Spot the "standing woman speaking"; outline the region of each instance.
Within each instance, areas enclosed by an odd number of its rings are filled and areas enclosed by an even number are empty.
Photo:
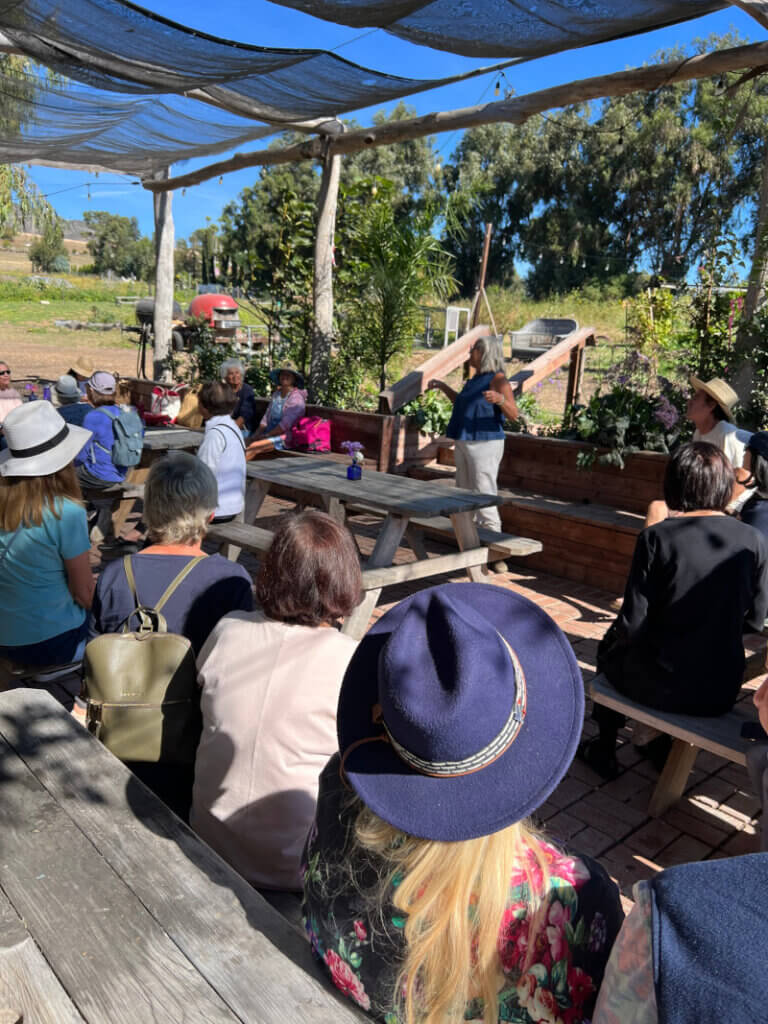
[[[447,436],[455,441],[456,486],[492,495],[497,493],[497,476],[504,449],[503,419],[517,420],[518,412],[513,392],[505,373],[505,364],[501,340],[495,337],[479,338],[471,348],[469,354],[469,365],[475,372],[459,393],[440,379],[430,380],[428,388],[441,390],[453,404],[453,412],[446,431]],[[501,519],[496,505],[478,510],[475,517],[478,525],[497,531],[501,531]]]

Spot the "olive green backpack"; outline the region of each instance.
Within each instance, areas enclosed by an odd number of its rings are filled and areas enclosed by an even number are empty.
[[[84,656],[84,693],[87,701],[86,726],[119,760],[186,765],[194,763],[202,727],[195,657],[191,642],[185,637],[167,632],[167,624],[160,611],[178,587],[204,556],[193,558],[169,585],[154,608],[143,606],[138,597],[130,556],[123,559],[124,569],[136,607],[121,625],[120,632],[100,635],[87,644]],[[131,627],[135,618],[137,626],[134,632]]]

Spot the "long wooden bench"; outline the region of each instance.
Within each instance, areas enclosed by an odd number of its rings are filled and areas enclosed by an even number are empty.
[[[596,702],[671,736],[674,741],[648,808],[650,816],[660,816],[682,796],[699,750],[706,750],[742,766],[746,765],[746,754],[754,742],[740,736],[743,723],[757,721],[757,713],[751,702],[741,702],[725,715],[714,717],[692,716],[659,711],[630,700],[619,693],[603,675],[597,675],[587,686],[587,694]]]
[[[345,620],[342,632],[358,640],[365,632],[372,613],[384,588],[395,584],[433,577],[486,563],[488,558],[488,548],[477,548],[431,558],[424,557],[414,561],[381,568],[363,569],[363,601]],[[268,551],[273,539],[273,531],[240,522],[234,522],[212,526],[208,531],[207,538],[218,543],[220,552],[232,560],[237,560],[242,549],[260,557]]]
[[[526,566],[619,593],[623,591],[637,537],[643,526],[644,518],[640,513],[620,510],[607,504],[550,496],[540,492],[516,486],[498,488],[506,502],[499,509],[506,535],[522,535],[535,538],[542,543],[536,551],[525,552]],[[409,476],[432,480],[442,480],[449,486],[453,485],[455,473],[451,465],[430,465],[409,468]],[[492,551],[491,560],[501,557]],[[521,557],[511,551],[509,558]]]

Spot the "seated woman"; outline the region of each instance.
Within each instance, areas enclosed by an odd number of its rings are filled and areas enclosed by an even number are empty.
[[[716,717],[728,712],[736,701],[745,668],[743,632],[761,632],[768,609],[768,545],[758,532],[724,512],[733,492],[734,474],[726,455],[712,444],[697,442],[680,446],[669,460],[664,483],[665,503],[677,514],[643,530],[638,536],[621,612],[598,647],[597,667],[623,695],[659,710]],[[597,773],[609,778],[617,773],[615,744],[624,716],[597,704],[592,715],[600,727],[600,736],[584,744],[579,754]]]
[[[162,611],[169,632],[187,636],[197,654],[221,617],[234,610],[248,611],[253,607],[251,579],[243,568],[217,554],[206,557],[200,547],[217,501],[216,481],[207,466],[190,453],[175,452],[152,465],[145,486],[143,518],[148,528],[149,545],[138,554],[106,564],[98,581],[89,624],[90,636],[118,632],[137,604],[153,608],[187,563],[202,557],[164,604]],[[191,800],[193,766],[162,763],[126,762],[133,772],[183,819],[187,819]],[[132,594],[125,567],[128,559],[133,570],[136,598]]]
[[[379,1021],[440,1024],[450,1021],[588,1021],[612,943],[623,917],[617,888],[600,867],[587,858],[565,853],[542,835],[528,819],[557,786],[571,763],[582,727],[584,702],[581,674],[567,639],[543,610],[526,598],[492,585],[454,583],[420,591],[383,615],[362,639],[345,674],[338,706],[339,749],[321,775],[316,821],[305,850],[305,922],[313,950],[337,986]]]
[[[6,444],[2,434],[2,426],[5,418],[13,409],[22,405],[22,398],[18,391],[11,386],[11,373],[10,368],[5,361],[0,360],[0,449],[6,448]]]
[[[152,608],[184,566],[193,559],[204,555],[201,544],[217,503],[216,481],[210,469],[192,454],[175,451],[152,465],[145,486],[143,519],[147,526],[149,544],[141,552],[130,557],[140,603]],[[184,580],[162,609],[169,632],[185,635],[198,653],[221,617],[234,610],[250,611],[253,606],[251,580],[244,568],[215,553],[204,558]],[[106,564],[98,580],[89,625],[90,637],[118,631],[135,606],[122,559]]]
[[[76,456],[75,462],[79,483],[84,490],[98,493],[124,481],[129,471],[129,467],[119,465],[113,457],[114,440],[113,421],[120,413],[117,397],[118,382],[114,375],[105,371],[95,371],[87,381],[86,394],[89,405],[82,424],[92,434],[92,438]],[[105,545],[122,543],[114,536],[111,498],[92,497],[92,515],[93,538],[103,541]]]
[[[277,371],[272,371],[270,375],[278,384],[258,428],[252,436],[246,452],[246,457],[249,461],[262,452],[283,448],[286,435],[305,413],[307,393],[304,389],[304,379],[301,373],[291,368],[282,368]]]
[[[751,491],[749,498],[742,506],[740,512],[741,520],[757,529],[768,541],[768,431],[759,431],[752,434],[747,443],[741,470],[741,485]]]
[[[213,521],[218,524],[232,521],[242,512],[245,502],[246,466],[244,442],[231,417],[235,402],[234,394],[228,384],[219,382],[208,382],[202,385],[198,397],[198,407],[205,424],[205,435],[197,451],[197,457],[210,468],[214,475],[218,488],[218,500]]]
[[[228,359],[221,366],[221,373],[222,381],[232,389],[235,399],[235,404],[230,414],[245,439],[251,434],[256,425],[255,395],[253,389],[244,379],[244,367],[242,361],[235,359]]]
[[[85,614],[91,605],[94,583],[89,561],[90,547],[86,516],[73,463],[74,457],[91,436],[89,431],[66,423],[48,401],[36,401],[11,410],[3,423],[9,447],[0,454],[0,655],[18,665],[44,666],[68,664],[81,656],[87,631]],[[70,710],[79,689],[79,681],[68,691],[64,681],[48,688]]]
[[[768,948],[768,918],[761,898],[768,883],[768,857],[764,854],[724,858],[674,866],[633,887],[634,907],[625,921],[610,956],[592,1024],[699,1024],[704,1021],[725,1024],[764,1019],[768,996],[768,981],[762,957],[753,953]]]
[[[191,824],[197,833],[251,883],[264,888],[301,889],[300,862],[302,847],[314,814],[319,772],[336,746],[336,706],[341,680],[356,644],[333,627],[339,617],[349,615],[361,598],[361,577],[357,552],[350,533],[322,511],[309,511],[285,518],[260,569],[255,590],[261,611],[227,616],[216,627],[197,661],[202,689],[203,732],[197,754]]]

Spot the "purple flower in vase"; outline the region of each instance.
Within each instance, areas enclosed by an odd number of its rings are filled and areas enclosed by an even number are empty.
[[[345,450],[350,457],[353,465],[362,465],[364,458],[363,453],[364,447],[360,442],[354,441],[345,441],[340,443],[340,447]]]

